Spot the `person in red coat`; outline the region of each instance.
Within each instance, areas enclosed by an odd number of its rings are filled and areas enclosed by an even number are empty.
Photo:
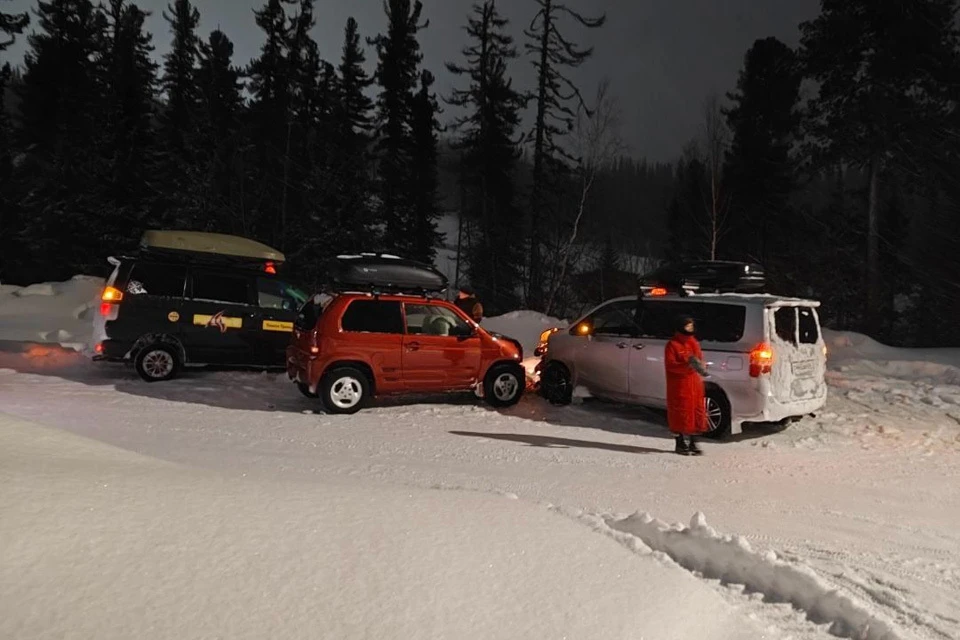
[[[692,317],[684,316],[678,319],[677,333],[666,345],[665,352],[667,414],[669,430],[676,434],[676,453],[683,455],[702,455],[694,437],[708,431],[705,403],[705,392],[703,378],[708,376],[703,360],[701,348],[695,336],[695,323]]]

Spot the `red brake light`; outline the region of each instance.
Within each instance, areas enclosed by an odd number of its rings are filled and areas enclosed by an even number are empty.
[[[659,297],[666,296],[668,292],[666,288],[660,287],[654,287],[650,292],[649,296]]]
[[[103,291],[101,297],[101,301],[105,303],[114,302],[120,302],[123,298],[123,292],[111,286],[107,286]]]
[[[761,343],[754,348],[750,353],[750,377],[758,377],[764,374],[768,374],[771,372],[774,355],[771,347],[765,343]]]
[[[264,271],[267,273],[272,274],[276,274],[277,272],[275,264],[272,262],[266,262],[264,267]]]
[[[102,354],[104,350],[103,344],[101,343],[97,343],[95,347],[95,352],[98,354]]]

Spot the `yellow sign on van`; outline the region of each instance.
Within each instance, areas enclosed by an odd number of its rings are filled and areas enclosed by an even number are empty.
[[[286,332],[293,332],[293,323],[289,322],[270,320],[264,320],[262,326],[263,331]]]
[[[228,328],[239,329],[243,327],[243,320],[239,317],[232,317],[224,316],[221,311],[214,315],[200,315],[198,314],[193,316],[193,324],[208,327],[218,328],[224,334]]]

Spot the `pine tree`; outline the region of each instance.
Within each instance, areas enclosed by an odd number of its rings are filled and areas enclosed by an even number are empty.
[[[199,50],[199,38],[196,32],[200,18],[199,10],[192,5],[190,0],[176,0],[163,15],[173,34],[171,49],[164,57],[162,85],[166,95],[166,107],[162,119],[162,128],[164,140],[169,151],[174,157],[170,159],[176,163],[191,162],[195,149],[199,99],[196,73]]]
[[[476,6],[466,28],[472,44],[463,49],[465,64],[446,63],[450,73],[469,78],[468,88],[455,90],[447,100],[450,104],[467,110],[467,114],[455,120],[454,126],[461,133],[456,145],[463,153],[463,188],[467,195],[460,215],[467,217],[479,227],[478,237],[471,241],[467,256],[469,281],[493,312],[515,308],[519,302],[516,296],[517,285],[521,280],[523,253],[518,239],[522,236],[521,216],[515,201],[515,172],[519,151],[516,130],[520,123],[520,110],[526,105],[526,97],[514,89],[507,75],[507,61],[518,57],[512,38],[504,32],[508,20],[501,17],[493,0],[489,0],[481,6]]]
[[[365,55],[361,47],[358,23],[349,17],[345,29],[345,37],[339,69],[339,80],[336,86],[336,94],[331,101],[332,142],[331,147],[332,161],[328,167],[329,187],[333,192],[331,205],[333,220],[340,231],[337,240],[344,250],[353,251],[362,250],[372,231],[373,214],[369,194],[372,182],[369,170],[371,157],[370,148],[373,102],[364,92],[374,83],[364,69]]]
[[[791,156],[791,148],[797,137],[799,122],[797,105],[802,74],[794,51],[774,37],[755,41],[747,52],[737,85],[737,92],[727,95],[734,105],[726,113],[728,125],[733,135],[724,170],[724,190],[732,195],[731,224],[726,244],[726,252],[730,258],[756,260],[766,265],[768,273],[780,270],[769,261],[779,256],[791,255],[781,267],[786,267],[793,263],[790,243],[778,243],[776,239],[788,237],[781,232],[790,224],[789,198],[796,185],[797,166]]]
[[[820,143],[817,160],[820,166],[840,161],[869,171],[866,224],[866,283],[865,310],[880,309],[882,287],[880,252],[883,233],[879,220],[888,174],[922,166],[924,150],[941,136],[936,133],[954,108],[953,93],[959,80],[957,9],[956,0],[914,0],[907,2],[860,0],[821,0],[821,16],[802,25],[802,57],[807,74],[820,85],[818,97],[810,103],[809,129]],[[869,313],[866,329],[874,333],[879,329],[880,313]]]
[[[31,150],[14,180],[23,184],[25,196],[20,202],[19,245],[30,249],[18,262],[38,279],[66,278],[76,273],[97,273],[103,271],[102,216],[100,195],[97,191],[104,174],[102,159],[98,155],[102,135],[104,106],[102,62],[105,43],[106,17],[90,0],[52,0],[38,3],[37,14],[39,31],[28,38],[30,49],[26,55],[21,98],[22,128],[20,132],[23,148]]]
[[[432,88],[435,79],[431,72],[425,70],[421,71],[420,87],[412,104],[411,125],[413,145],[411,155],[411,215],[410,224],[411,232],[409,257],[432,265],[436,256],[436,249],[443,239],[437,230],[437,220],[440,216],[437,203],[438,178],[437,173],[437,132],[441,130],[436,116],[440,110]]]
[[[145,13],[125,0],[111,0],[107,9],[107,43],[104,53],[103,66],[106,76],[104,84],[106,92],[106,138],[103,149],[109,168],[109,197],[119,210],[128,209],[128,213],[145,206],[150,172],[154,161],[152,121],[154,113],[157,65],[152,60],[151,36],[144,31]],[[121,232],[125,224],[136,224],[140,221],[138,220],[115,221],[116,232]]]
[[[384,228],[384,249],[404,255],[414,249],[414,205],[411,188],[413,178],[411,169],[413,145],[412,122],[414,97],[418,81],[418,67],[423,57],[416,36],[418,31],[428,26],[429,22],[419,23],[423,4],[418,0],[386,0],[385,5],[388,22],[387,32],[369,41],[377,48],[378,60],[376,80],[381,89],[377,101],[377,122],[378,126],[376,147],[379,167],[379,218]]]
[[[208,229],[242,234],[245,205],[242,198],[241,130],[243,107],[241,72],[232,62],[235,46],[222,31],[216,30],[211,33],[207,42],[201,42],[199,48],[199,61],[196,75],[199,91],[199,125],[201,161],[206,179],[206,220]]]
[[[291,116],[291,81],[288,55],[290,42],[294,33],[285,13],[285,5],[293,5],[296,0],[269,0],[262,9],[255,11],[256,24],[264,31],[266,38],[259,57],[252,61],[247,71],[251,96],[249,112],[250,125],[249,132],[253,155],[250,159],[252,195],[252,201],[247,228],[249,233],[279,248],[285,238],[283,194],[284,182],[284,169],[289,167],[288,160],[293,134],[293,122]]]
[[[607,16],[588,18],[556,0],[535,0],[539,9],[529,29],[524,31],[528,41],[525,45],[526,51],[534,57],[534,66],[537,72],[536,111],[534,126],[534,147],[531,204],[529,275],[527,303],[530,308],[540,308],[543,304],[544,259],[542,243],[548,195],[553,187],[551,181],[563,160],[573,160],[561,144],[560,138],[572,130],[577,108],[586,108],[580,91],[563,71],[582,65],[592,54],[593,48],[580,49],[559,31],[559,23],[562,16],[573,19],[577,24],[590,29],[602,27]]]
[[[15,42],[15,36],[22,33],[29,23],[29,14],[25,13],[19,14],[9,14],[4,12],[0,12],[0,41],[0,52],[4,51]]]

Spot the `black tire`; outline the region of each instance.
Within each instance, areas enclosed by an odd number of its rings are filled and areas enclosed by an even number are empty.
[[[524,392],[526,380],[524,371],[521,366],[512,364],[502,364],[490,368],[484,379],[484,398],[492,406],[498,408],[504,408],[516,405],[520,400]]]
[[[351,415],[361,410],[369,400],[370,392],[370,383],[366,375],[356,367],[344,366],[334,368],[325,374],[321,382],[319,394],[327,412],[332,414]]]
[[[708,425],[708,432],[704,436],[718,441],[729,437],[731,433],[731,410],[729,401],[723,391],[716,387],[707,386],[705,396]]]
[[[573,390],[571,374],[566,366],[558,362],[551,361],[544,365],[540,378],[540,395],[554,405],[567,405],[571,403]]]
[[[301,394],[308,398],[313,399],[317,399],[320,394],[311,392],[308,385],[301,382],[297,382],[297,387]]]
[[[160,343],[154,343],[144,347],[138,352],[134,362],[136,371],[145,382],[159,382],[171,380],[178,375],[181,367],[180,358],[175,348],[169,345]]]

